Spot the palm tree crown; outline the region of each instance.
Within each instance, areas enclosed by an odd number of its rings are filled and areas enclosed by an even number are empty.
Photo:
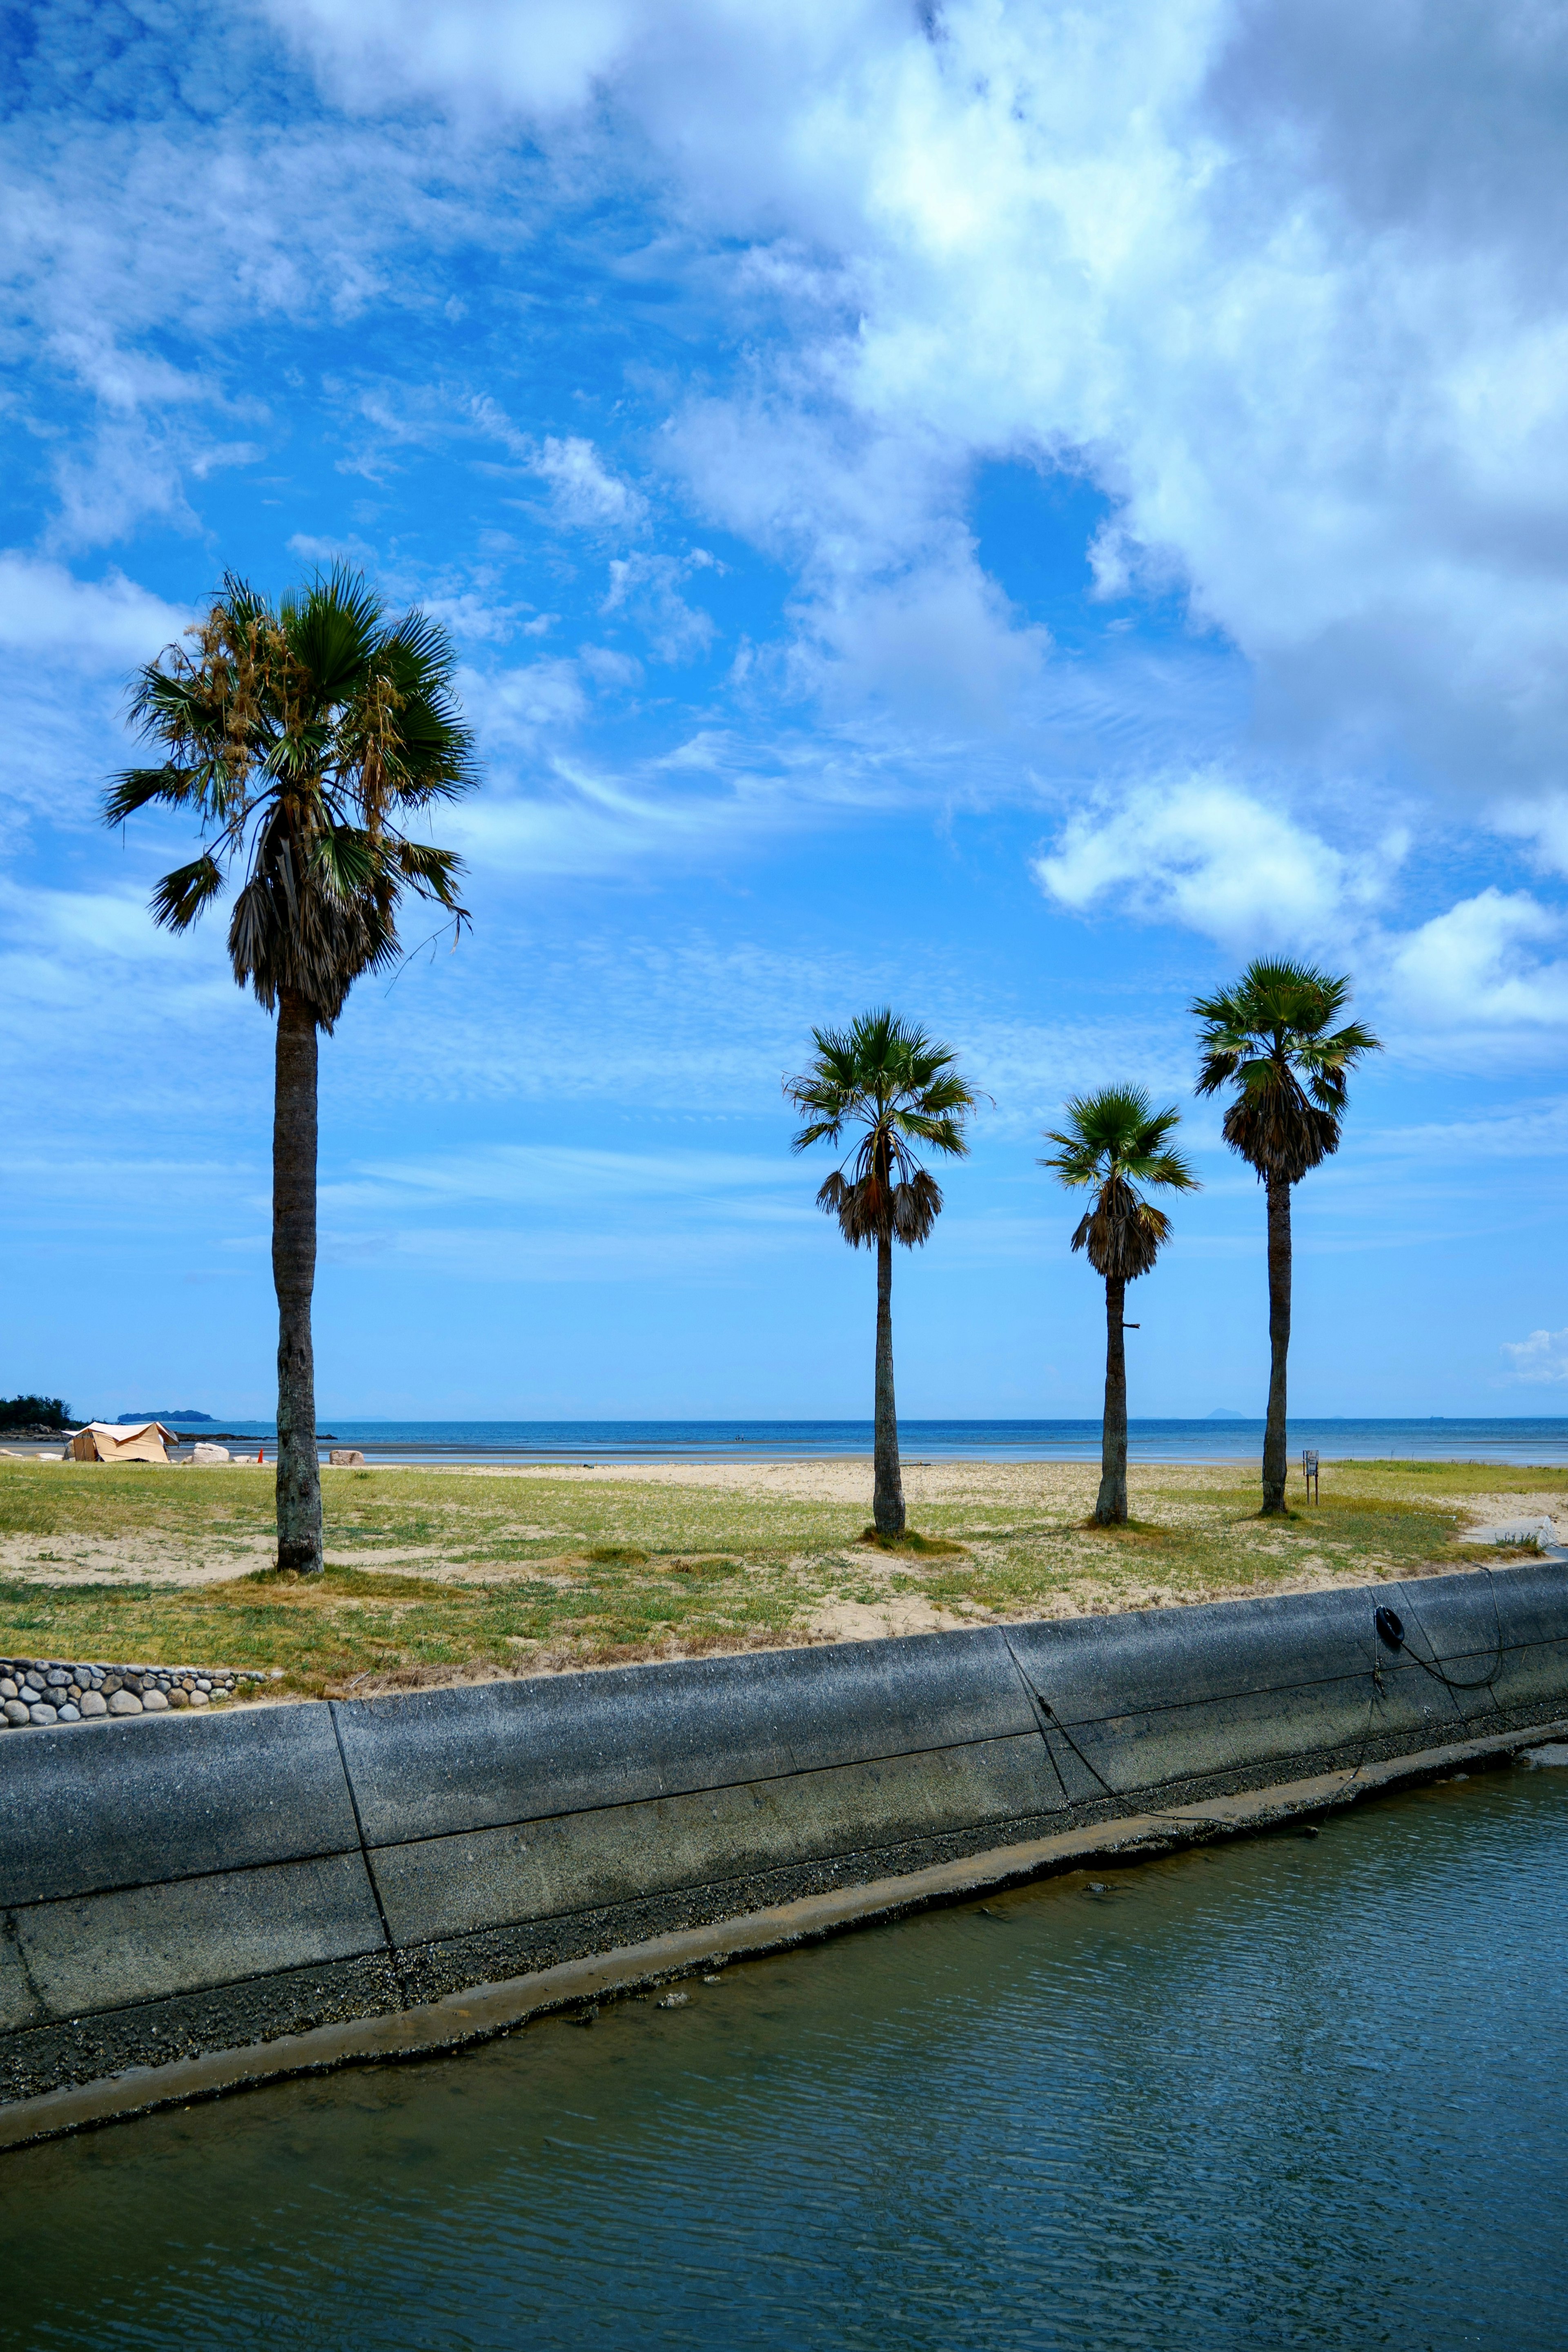
[[[1072,1250],[1085,1249],[1093,1270],[1109,1279],[1132,1280],[1148,1273],[1170,1231],[1170,1219],[1135,1189],[1141,1184],[1186,1192],[1199,1186],[1186,1160],[1168,1144],[1181,1115],[1175,1106],[1155,1112],[1147,1090],[1131,1086],[1112,1086],[1066,1102],[1066,1129],[1046,1133],[1058,1150],[1040,1161],[1071,1188],[1096,1187],[1094,1199],[1072,1236]]]
[[[234,866],[242,872],[227,940],[235,977],[271,1012],[282,996],[299,998],[329,1031],[356,977],[397,958],[396,909],[405,887],[440,905],[460,927],[466,918],[455,888],[462,865],[454,854],[410,839],[402,825],[414,811],[467,790],[476,780],[472,731],[459,719],[450,688],[455,656],[444,629],[420,612],[389,622],[381,601],[360,576],[340,567],[275,607],[233,573],[197,630],[193,653],[172,647],[135,677],[130,721],[165,755],[161,765],[128,769],[105,795],[105,820],[117,824],[152,802],[194,810],[207,841],[200,856],[162,878],[151,905],[159,924],[183,931],[220,895]]]
[[[1351,995],[1351,981],[1297,961],[1257,959],[1233,986],[1194,1002],[1191,1010],[1200,1022],[1198,1095],[1212,1095],[1228,1084],[1238,1090],[1222,1120],[1224,1139],[1264,1178],[1293,1184],[1337,1150],[1347,1097],[1347,1074],[1362,1055],[1383,1049],[1372,1031],[1356,1021],[1334,1027]]]
[[[895,1240],[908,1246],[925,1243],[943,1205],[940,1188],[915,1155],[918,1145],[955,1157],[967,1154],[967,1123],[978,1105],[978,1095],[956,1070],[954,1050],[931,1039],[922,1026],[905,1026],[886,1008],[859,1016],[847,1030],[813,1029],[815,1057],[808,1073],[785,1080],[785,1095],[809,1119],[791,1139],[797,1153],[821,1141],[839,1145],[846,1128],[860,1130],[844,1166],[833,1171],[818,1192],[818,1205],[836,1217],[844,1238],[855,1246]]]

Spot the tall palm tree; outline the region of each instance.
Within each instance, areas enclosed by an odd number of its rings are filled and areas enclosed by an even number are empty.
[[[813,1029],[814,1057],[808,1072],[784,1081],[785,1095],[809,1119],[791,1139],[797,1153],[822,1140],[838,1147],[847,1129],[855,1135],[843,1164],[828,1177],[817,1193],[818,1205],[836,1218],[846,1242],[875,1248],[877,1270],[873,1521],[878,1534],[898,1535],[905,1526],[895,1410],[891,1312],[893,1242],[910,1247],[926,1242],[943,1205],[941,1190],[911,1147],[922,1146],[955,1158],[968,1153],[966,1128],[979,1098],[956,1068],[955,1052],[883,1009],[859,1016],[847,1030]]]
[[[1190,1009],[1200,1023],[1199,1096],[1236,1087],[1221,1125],[1226,1142],[1250,1164],[1266,1189],[1270,1374],[1262,1465],[1262,1516],[1283,1515],[1287,1475],[1287,1367],[1291,1310],[1291,1189],[1338,1148],[1347,1098],[1347,1074],[1365,1055],[1382,1050],[1379,1039],[1360,1022],[1335,1026],[1352,994],[1351,980],[1298,961],[1256,959],[1230,988],[1194,1002]]]
[[[1171,1230],[1168,1215],[1140,1194],[1139,1184],[1182,1192],[1199,1189],[1190,1167],[1168,1141],[1181,1117],[1175,1106],[1155,1112],[1146,1089],[1113,1085],[1091,1095],[1068,1098],[1065,1129],[1048,1131],[1045,1139],[1059,1148],[1040,1161],[1071,1188],[1094,1188],[1092,1202],[1072,1236],[1071,1250],[1086,1249],[1090,1265],[1105,1281],[1107,1331],[1102,1476],[1092,1519],[1101,1526],[1127,1524],[1127,1423],[1124,1318],[1126,1284],[1150,1271]]]
[[[275,606],[233,573],[192,636],[194,648],[170,647],[132,680],[130,724],[163,755],[161,764],[125,770],[104,796],[105,822],[116,825],[154,803],[192,813],[204,839],[200,856],[163,877],[150,905],[158,924],[183,932],[237,876],[227,947],[235,979],[277,1015],[272,1256],[279,1317],[277,1504],[278,1568],[316,1574],[323,1565],[311,1322],[316,1241],[318,1031],[331,1031],[356,978],[398,960],[396,916],[405,888],[438,905],[460,929],[467,916],[455,893],[462,865],[455,854],[411,839],[402,827],[429,803],[452,798],[476,782],[473,740],[452,695],[455,648],[440,625],[417,610],[392,621],[363,578],[339,566]]]

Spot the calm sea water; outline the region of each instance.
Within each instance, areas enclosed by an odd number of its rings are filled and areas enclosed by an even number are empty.
[[[873,1425],[868,1421],[397,1422],[336,1420],[329,1423],[332,1438],[386,1461],[417,1462],[548,1459],[601,1463],[621,1458],[788,1458],[871,1454]],[[1291,1458],[1309,1446],[1329,1458],[1456,1458],[1512,1463],[1568,1464],[1568,1419],[1293,1420],[1289,1427]],[[967,1458],[1028,1460],[1098,1459],[1102,1441],[1099,1421],[904,1420],[899,1428],[905,1460]],[[1129,1422],[1129,1455],[1146,1462],[1254,1458],[1261,1453],[1262,1420],[1141,1420]],[[275,1438],[275,1423],[235,1421],[223,1426],[263,1444]]]
[[[1568,2338],[1568,1771],[1518,1768],[1362,1806],[1308,1841],[1295,1832],[1127,1868],[1072,1878],[729,1969],[674,2011],[640,2000],[606,2009],[591,2031],[549,2021],[458,2058],[285,2085],[0,2158],[0,2337],[26,2347],[256,2343],[287,2347],[736,2347],[736,2352],[1231,2351],[1245,2347],[1558,2352]]]

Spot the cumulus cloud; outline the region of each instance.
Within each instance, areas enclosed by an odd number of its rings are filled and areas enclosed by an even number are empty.
[[[1277,943],[1317,948],[1346,933],[1355,916],[1385,896],[1406,846],[1398,834],[1362,855],[1351,855],[1276,806],[1212,772],[1174,781],[1152,782],[1117,800],[1081,810],[1068,819],[1052,850],[1035,860],[1034,871],[1041,887],[1055,901],[1081,914],[1112,908],[1149,919],[1175,920],[1237,950]]]
[[[850,419],[889,474],[903,462],[953,522],[964,467],[988,455],[1019,452],[1088,467],[1116,508],[1096,551],[1107,594],[1178,576],[1198,618],[1225,631],[1260,668],[1269,722],[1294,738],[1376,756],[1396,748],[1471,791],[1540,786],[1568,743],[1568,678],[1557,656],[1568,623],[1568,278],[1552,235],[1568,31],[1529,0],[1461,0],[1439,12],[1326,4],[1306,21],[1286,0],[1177,0],[1154,16],[1137,0],[1085,11],[1059,0],[954,0],[936,16],[873,0],[758,14],[704,0],[615,0],[517,13],[493,0],[363,13],[335,0],[273,0],[272,16],[308,49],[344,103],[422,100],[560,127],[601,173],[664,180],[685,225],[750,247],[733,281],[753,305],[763,285],[795,332],[730,419],[762,482],[823,415]],[[856,435],[838,435],[838,471],[847,498]],[[825,543],[815,558],[843,594],[846,570]],[[836,533],[842,499],[827,499],[821,540]]]
[[[1103,794],[1071,814],[1032,870],[1047,898],[1075,913],[1178,923],[1239,956],[1279,948],[1355,965],[1379,1021],[1394,1025],[1405,1049],[1420,1057],[1435,1045],[1463,1061],[1500,1050],[1530,1059],[1568,1025],[1568,918],[1529,891],[1487,885],[1411,928],[1401,922],[1397,890],[1411,843],[1402,829],[1355,847],[1292,813],[1285,803],[1215,772],[1149,781],[1116,795]]]
[[[1460,902],[1405,937],[1392,950],[1388,980],[1407,1014],[1430,1027],[1535,1029],[1561,1027],[1568,1019],[1568,960],[1542,952],[1563,940],[1568,921],[1525,891],[1504,892],[1492,886]]]
[[[1553,1382],[1568,1380],[1568,1329],[1554,1331],[1540,1328],[1521,1342],[1502,1342],[1502,1351],[1511,1360],[1511,1378],[1527,1382]]]
[[[1333,769],[1458,782],[1545,867],[1568,871],[1568,823],[1553,784],[1567,749],[1568,274],[1550,229],[1568,33],[1525,0],[1458,0],[1439,14],[1325,0],[1308,23],[1282,0],[1113,0],[1090,13],[1061,0],[807,1],[787,12],[735,9],[731,0],[453,0],[440,11],[269,0],[262,14],[313,63],[335,119],[232,114],[75,134],[16,201],[18,273],[44,345],[96,407],[61,488],[60,531],[83,545],[152,513],[188,529],[202,468],[247,459],[256,444],[195,421],[201,406],[262,431],[253,383],[227,383],[218,330],[235,320],[352,320],[393,297],[404,318],[449,293],[444,259],[456,248],[509,255],[557,205],[631,197],[653,234],[634,262],[677,284],[695,363],[643,370],[616,427],[533,432],[455,373],[340,394],[394,455],[447,434],[491,439],[564,530],[619,536],[603,617],[643,631],[657,659],[690,659],[713,639],[685,556],[652,539],[653,467],[707,520],[750,541],[786,570],[779,643],[746,648],[734,677],[823,698],[835,719],[880,704],[942,742],[987,729],[1027,794],[1027,770],[1095,739],[1078,772],[1133,779],[1070,823],[1039,870],[1059,905],[1124,904],[1222,936],[1337,937],[1382,900],[1399,845],[1316,836],[1266,781],[1231,805],[1212,778],[1149,798],[1145,774],[1207,757],[1196,683],[1135,731],[1103,682],[1114,655],[1061,654],[985,572],[967,512],[977,468],[999,457],[1092,481],[1110,508],[1088,547],[1107,624],[1145,594],[1185,596],[1193,629],[1165,657],[1191,684],[1224,640],[1249,657],[1271,749],[1332,746]],[[501,692],[497,725],[575,724],[583,663]],[[450,609],[474,636],[499,628],[459,586]],[[173,321],[204,339],[179,363],[161,348]],[[1242,856],[1218,857],[1213,827],[1235,820]]]

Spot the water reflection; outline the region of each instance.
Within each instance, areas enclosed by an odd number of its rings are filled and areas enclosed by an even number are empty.
[[[0,2160],[0,2336],[32,2346],[260,2340],[274,2346],[1134,2347],[1560,2347],[1568,2333],[1562,1935],[1568,1885],[1568,1772],[1515,1769],[1369,1805],[1325,1828],[1066,1880],[725,1972],[674,2011],[644,2000],[605,2009],[591,2030],[552,2021],[450,2062],[345,2074],[142,2121]]]

